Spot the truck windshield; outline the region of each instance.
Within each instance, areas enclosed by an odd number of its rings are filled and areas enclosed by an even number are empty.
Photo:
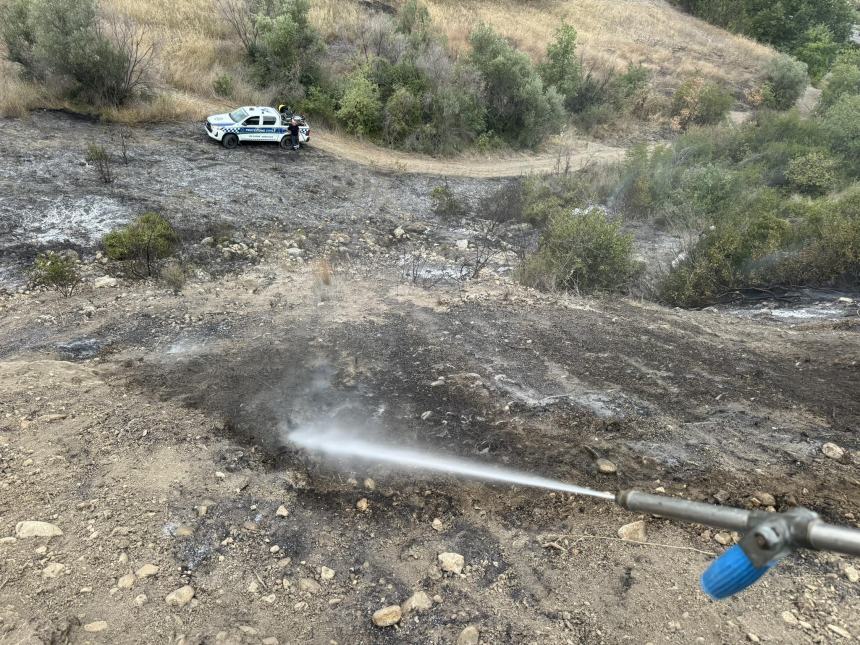
[[[247,112],[244,108],[240,108],[228,114],[232,121],[236,123],[240,122],[247,116]]]

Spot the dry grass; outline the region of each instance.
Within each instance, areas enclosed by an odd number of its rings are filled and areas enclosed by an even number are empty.
[[[538,0],[526,3],[509,0],[425,0],[434,20],[455,50],[467,52],[469,32],[482,21],[491,25],[536,59],[540,58],[561,21],[570,23],[579,31],[580,49],[588,60],[601,66],[621,68],[632,62],[644,64],[653,70],[659,88],[675,88],[684,76],[695,71],[742,91],[751,87],[772,51],[743,38],[735,36],[674,10],[663,0]],[[223,73],[232,77],[235,90],[230,103],[263,103],[275,99],[249,81],[240,46],[220,18],[212,0],[101,0],[104,11],[128,16],[145,28],[156,47],[153,84],[157,99],[106,113],[107,117],[124,123],[202,118],[214,105],[228,107],[214,92],[213,81]],[[311,0],[311,20],[328,42],[351,37],[360,27],[365,10],[351,0]],[[18,80],[8,64],[0,68],[0,112],[5,115],[20,115],[40,103],[60,104],[34,85]]]

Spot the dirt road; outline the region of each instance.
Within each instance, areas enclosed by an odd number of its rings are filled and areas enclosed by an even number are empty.
[[[461,155],[449,158],[436,158],[426,155],[412,154],[393,150],[322,130],[314,132],[313,145],[332,155],[349,161],[383,169],[441,176],[458,176],[478,178],[511,177],[550,172],[568,167],[572,170],[578,170],[589,164],[614,162],[623,159],[626,150],[591,141],[574,139],[558,145],[556,151],[544,153],[520,153],[503,156],[493,156]]]

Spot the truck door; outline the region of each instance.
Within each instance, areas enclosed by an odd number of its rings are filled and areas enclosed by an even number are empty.
[[[240,141],[257,141],[261,140],[260,116],[251,116],[244,121],[238,133]]]
[[[272,141],[279,142],[281,135],[278,127],[277,118],[274,116],[263,116],[262,119],[263,140],[268,141]]]

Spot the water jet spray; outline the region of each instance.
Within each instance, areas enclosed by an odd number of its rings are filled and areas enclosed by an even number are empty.
[[[288,433],[287,439],[300,448],[338,458],[349,458],[372,462],[384,462],[400,470],[424,470],[486,481],[499,482],[592,497],[614,502],[625,510],[745,533],[742,540],[715,560],[701,577],[701,587],[706,594],[716,600],[727,598],[736,594],[753,584],[780,560],[798,548],[802,548],[860,556],[860,530],[826,523],[813,511],[800,507],[784,512],[753,511],[628,490],[615,493],[600,491],[518,471],[416,449],[392,447],[383,442],[368,441],[337,429],[306,427]]]

